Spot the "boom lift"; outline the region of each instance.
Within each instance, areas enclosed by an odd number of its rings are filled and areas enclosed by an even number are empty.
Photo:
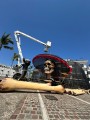
[[[29,67],[27,66],[31,64],[28,64],[30,61],[26,59],[26,61],[24,58],[22,52],[21,46],[20,35],[22,35],[29,38],[30,39],[39,43],[45,46],[44,51],[47,52],[48,52],[48,48],[51,47],[51,42],[49,41],[46,42],[48,43],[45,43],[31,36],[19,31],[15,31],[14,33],[16,41],[19,54],[20,57],[18,59],[18,66],[22,65],[21,64],[25,64],[24,67],[27,68]],[[26,73],[27,73],[25,69],[23,68],[22,72],[23,71],[22,73],[17,73],[12,77],[19,80],[21,79],[19,78],[23,79],[21,78],[25,78]],[[24,63],[24,62],[25,62],[26,63]],[[25,65],[26,65],[26,66],[25,67]]]
[[[14,32],[15,38],[16,40],[18,50],[20,57],[18,61],[18,65],[20,65],[20,63],[23,63],[23,54],[22,54],[22,50],[21,49],[20,35],[22,35],[32,40],[35,41],[43,45],[46,47],[44,48],[44,52],[48,52],[48,48],[51,47],[51,42],[50,41],[47,41],[47,43],[45,43],[31,36],[24,33],[23,32],[17,31]],[[21,60],[20,60],[21,59]],[[21,62],[20,62],[21,61]]]

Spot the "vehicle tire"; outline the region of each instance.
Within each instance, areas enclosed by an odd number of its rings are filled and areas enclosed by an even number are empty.
[[[13,75],[13,78],[17,80],[20,78],[21,74],[19,73],[17,73]]]

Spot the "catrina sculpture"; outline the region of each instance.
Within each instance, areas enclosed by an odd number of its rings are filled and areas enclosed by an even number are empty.
[[[46,62],[45,60],[44,67],[44,73],[46,74],[46,78],[48,79],[44,80],[49,83],[47,84],[51,86],[55,86],[59,83],[56,83],[60,81],[55,80],[53,76],[53,72],[55,72],[54,70],[55,68],[55,63],[53,61],[49,60],[47,60]],[[74,95],[78,95],[82,94],[89,93],[89,89],[87,92],[87,90],[79,89],[72,89],[66,88],[64,92],[70,94]],[[60,73],[60,70],[59,73],[64,79],[67,75],[66,73]],[[62,86],[64,86],[63,84]],[[56,73],[54,73],[54,74],[55,74]]]
[[[53,91],[59,93],[64,93],[76,95],[83,94],[89,91],[85,90],[79,89],[74,89],[64,88],[64,84],[60,85],[57,84],[61,77],[64,78],[69,74],[72,72],[72,68],[67,64],[67,62],[60,58],[56,56],[48,54],[39,54],[41,55],[37,55],[33,60],[33,63],[36,68],[41,70],[46,76],[46,79],[43,80],[47,83],[39,83],[22,81],[18,81],[12,78],[5,78],[1,80],[0,81],[0,91],[8,91],[20,89],[27,89],[36,90]]]

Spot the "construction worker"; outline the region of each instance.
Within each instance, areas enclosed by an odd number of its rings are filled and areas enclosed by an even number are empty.
[[[25,76],[27,72],[28,68],[29,64],[30,66],[31,61],[27,59],[23,58],[23,64],[21,64],[22,69],[22,73],[18,80],[22,80]]]

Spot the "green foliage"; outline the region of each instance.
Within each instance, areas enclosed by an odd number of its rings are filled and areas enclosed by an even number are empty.
[[[21,56],[19,54],[15,53],[14,54],[12,59],[14,62],[14,60],[18,61],[18,58]]]
[[[14,44],[13,40],[11,39],[10,34],[8,34],[4,33],[0,39],[0,51],[2,48],[3,47],[7,49],[13,50],[13,47],[8,46],[8,44]]]
[[[19,54],[15,53],[14,54],[12,58],[12,60],[11,67],[12,67],[14,60],[18,61],[18,58],[21,56]]]
[[[13,47],[6,46],[2,46],[7,49],[13,50]]]

